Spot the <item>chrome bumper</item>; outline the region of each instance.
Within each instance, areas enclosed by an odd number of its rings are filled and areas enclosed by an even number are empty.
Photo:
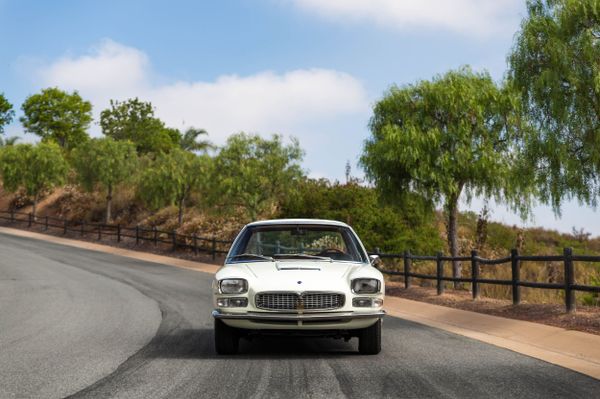
[[[347,320],[371,318],[383,318],[387,314],[383,310],[372,312],[349,312],[327,313],[312,313],[296,314],[274,313],[259,312],[237,313],[223,313],[217,310],[212,310],[212,316],[217,319],[257,320],[299,321],[320,320],[318,321],[337,320]]]

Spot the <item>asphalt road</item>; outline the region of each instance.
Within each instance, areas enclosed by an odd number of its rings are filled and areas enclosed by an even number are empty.
[[[389,316],[384,321],[382,354],[375,356],[359,356],[355,340],[267,338],[241,343],[241,354],[234,356],[216,356],[213,347],[210,289],[212,275],[33,240],[0,234],[0,398],[45,398],[71,396],[77,398],[184,398],[188,397],[235,398],[277,398],[310,397],[481,398],[490,397],[523,398],[600,398],[600,381],[557,366],[463,337]]]

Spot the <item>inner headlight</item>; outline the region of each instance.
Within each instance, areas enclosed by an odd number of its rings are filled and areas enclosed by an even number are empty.
[[[248,286],[246,279],[224,279],[220,281],[219,286],[221,293],[226,294],[241,294],[247,292]]]
[[[359,294],[371,294],[378,293],[380,289],[380,284],[379,280],[375,279],[360,278],[352,281],[351,287],[353,292]]]

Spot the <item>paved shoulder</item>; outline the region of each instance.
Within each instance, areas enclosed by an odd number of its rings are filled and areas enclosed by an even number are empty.
[[[48,258],[38,242],[0,234],[0,384],[2,397],[61,397],[76,392],[109,374],[152,339],[161,321],[161,315],[157,303],[130,286]]]

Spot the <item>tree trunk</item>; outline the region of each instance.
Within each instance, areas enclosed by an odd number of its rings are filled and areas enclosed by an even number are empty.
[[[110,223],[111,219],[112,196],[112,185],[108,185],[108,193],[106,199],[107,200],[106,207],[105,223],[108,224]]]
[[[39,200],[39,193],[36,193],[33,198],[32,213],[33,221],[36,221],[37,219],[37,207]]]
[[[178,208],[179,206],[178,219],[178,225],[181,226],[183,222],[184,201],[184,198],[180,198],[179,201]]]
[[[458,201],[459,195],[448,198],[446,208],[448,220],[447,233],[447,238],[451,256],[456,258],[458,255],[457,227],[458,209]],[[454,260],[452,263],[452,272],[454,278],[461,278],[461,262]],[[460,283],[456,282],[454,284],[455,289],[460,288]]]

